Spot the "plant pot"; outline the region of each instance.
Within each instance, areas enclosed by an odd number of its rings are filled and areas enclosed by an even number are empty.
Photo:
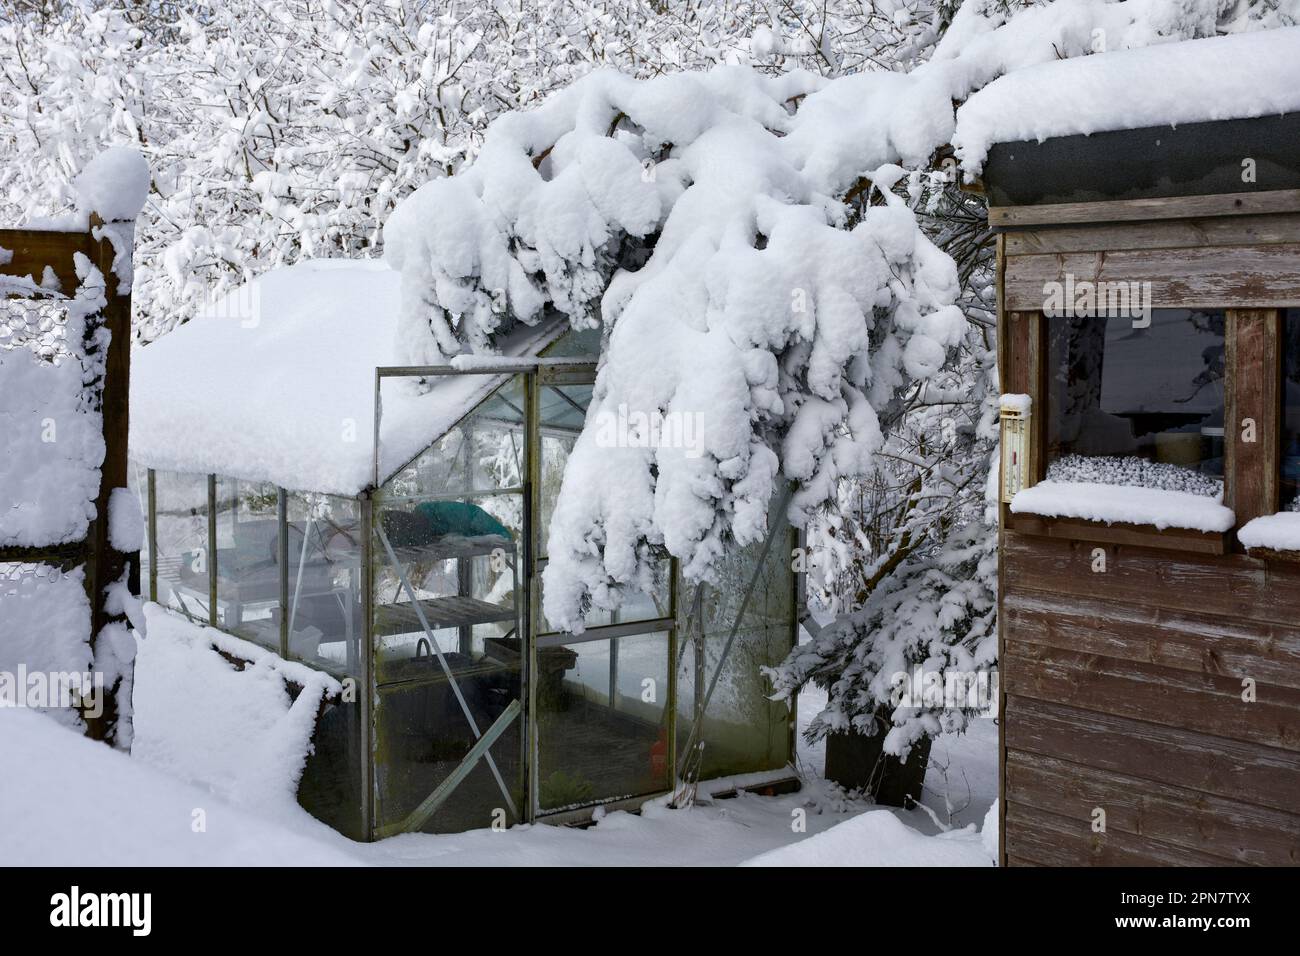
[[[909,801],[919,801],[931,749],[931,738],[927,736],[913,745],[905,762],[883,751],[887,722],[877,721],[882,730],[872,737],[856,733],[833,733],[826,736],[825,777],[847,790],[856,790],[871,796],[879,805],[904,807],[910,805]]]

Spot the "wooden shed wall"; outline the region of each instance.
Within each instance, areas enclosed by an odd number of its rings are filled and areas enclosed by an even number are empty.
[[[1242,554],[1232,534],[1220,536],[1011,516],[1004,505],[1001,544],[1002,837],[1005,862],[1012,865],[1300,864],[1300,562]],[[1261,205],[1258,215],[1240,215],[1240,207],[1199,198],[1147,207],[1136,222],[1130,204],[1096,203],[1090,223],[1034,220],[1032,210],[990,210],[991,223],[1020,227],[999,237],[1002,390],[1041,396],[1043,281],[1073,273],[1075,278],[1152,280],[1156,307],[1254,308],[1300,304],[1300,216],[1285,204]],[[1278,390],[1264,370],[1276,358],[1276,311],[1229,313],[1228,421],[1249,415],[1278,428]],[[1229,441],[1226,499],[1241,520],[1276,509],[1276,442],[1246,446]],[[1255,702],[1242,699],[1245,678],[1255,681]],[[1105,832],[1093,829],[1096,809],[1105,810]],[[1034,467],[1042,474],[1042,441]]]

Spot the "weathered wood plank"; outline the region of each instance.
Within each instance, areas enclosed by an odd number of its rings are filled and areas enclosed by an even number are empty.
[[[138,565],[139,553],[129,556],[116,551],[111,546],[108,525],[109,501],[113,489],[128,487],[129,388],[131,333],[131,295],[118,295],[118,279],[112,268],[115,252],[111,242],[106,239],[90,241],[92,261],[104,276],[106,304],[101,317],[102,325],[110,333],[106,349],[104,378],[100,395],[105,454],[101,467],[101,481],[96,504],[96,517],[89,532],[96,558],[88,569],[88,581],[96,594],[101,595],[110,584],[120,579],[130,563]],[[112,617],[105,611],[103,597],[92,602],[92,633],[96,634]]]
[[[1009,312],[1002,316],[1002,337],[999,352],[999,372],[1004,392],[1042,396],[1041,383],[1045,374],[1044,350],[1046,346],[1042,315],[1038,312]],[[1033,407],[1031,414],[1031,427],[1033,431],[1031,442],[1030,476],[1032,481],[1040,480],[1045,471],[1046,435],[1046,418],[1041,408]]]
[[[56,566],[66,570],[84,562],[89,546],[88,541],[83,540],[74,542],[48,546],[0,546],[0,563],[15,563],[19,564],[38,563]]]
[[[1022,534],[1091,542],[1120,544],[1161,549],[1170,549],[1217,555],[1224,554],[1228,549],[1228,538],[1225,534],[1175,528],[1159,529],[1150,525],[1136,525],[1122,522],[1109,524],[1070,518],[1049,517],[1023,513],[1009,515],[1008,528]]]
[[[1300,763],[1294,753],[1253,743],[1090,711],[1078,707],[1006,694],[1008,720],[1003,729],[1008,755],[1018,751],[1044,755],[1249,804],[1300,815]]]
[[[1010,589],[1042,591],[1100,599],[1120,603],[1208,613],[1226,617],[1291,625],[1300,620],[1300,563],[1265,560],[1234,554],[1217,557],[1189,553],[1024,535],[1007,530],[1004,541],[1003,587]],[[1101,547],[1106,559],[1105,573],[1093,572],[1093,551]]]
[[[1004,280],[1005,307],[1014,310],[1043,309],[1049,283],[1065,283],[1068,275],[1076,282],[1150,283],[1151,307],[1215,308],[1232,306],[1248,308],[1300,306],[1300,243],[1178,249],[1150,249],[1007,256]]]
[[[1028,393],[1030,389],[1030,364],[1032,327],[1036,320],[1036,313],[1010,312],[1005,317],[1005,335],[999,350],[1003,360],[1002,373],[1003,391],[1007,393]]]
[[[1168,845],[1150,837],[1112,830],[1105,833],[1093,833],[1089,823],[1008,801],[1007,816],[1007,839],[1008,853],[1051,866],[1222,866],[1226,862],[1223,858],[1188,848]]]
[[[1001,689],[1008,694],[1067,704],[1095,711],[1300,752],[1300,690],[1255,681],[1255,701],[1243,700],[1243,681],[1238,677],[1196,672],[1078,652],[1020,640],[1014,628],[1007,631],[1005,654],[1000,660]]]
[[[996,228],[1011,228],[1029,226],[1138,221],[1287,213],[1300,212],[1300,189],[1247,193],[1015,206],[991,206],[988,210],[988,224]]]
[[[1003,299],[1003,279],[1005,263],[1005,248],[1003,237],[999,236],[997,240],[996,273],[996,295],[998,314],[998,346],[997,350],[999,381],[1004,392],[1014,391],[1014,373],[1010,371],[1014,366],[1011,328],[1012,319],[1005,309]],[[998,863],[1003,866],[1007,861],[1005,838],[1005,801],[999,801],[998,820]],[[1005,791],[1005,759],[1006,755],[1005,734],[998,733],[998,794]],[[1000,581],[1002,576],[1003,554],[1002,544],[1008,508],[1007,504],[999,504],[998,551],[998,572]],[[1005,695],[999,695],[998,706],[999,726],[1005,726]],[[999,612],[997,624],[998,649],[1000,656],[1005,628]],[[998,498],[1001,499],[1001,478],[999,473]],[[1000,609],[1002,590],[999,584],[998,599]],[[1021,331],[1020,338],[1027,342],[1027,334]]]
[[[94,262],[97,244],[87,232],[72,233],[35,230],[0,230],[0,250],[6,250],[0,257],[0,274],[29,277],[39,285],[47,265],[52,269],[64,294],[71,295],[79,285],[74,266],[74,254],[80,252]]]
[[[1239,526],[1259,516],[1276,512],[1279,507],[1279,478],[1277,465],[1281,438],[1281,373],[1282,313],[1278,310],[1229,310],[1226,325],[1226,369],[1225,504],[1234,510]]]
[[[1115,658],[1240,679],[1247,676],[1266,683],[1300,690],[1300,628],[1264,622],[1246,622],[1204,614],[1174,611],[1142,605],[1128,605],[1092,598],[1066,597],[1040,592],[1013,590],[1004,595],[1002,613],[1015,640]]]
[[[1030,231],[1011,231],[999,234],[1006,256],[1015,256],[1055,253],[1141,249],[1174,249],[1204,247],[1300,243],[1300,214],[1280,214],[1239,217],[1207,218],[1102,224],[1086,224],[1043,228]]]
[[[1088,825],[1097,807],[1105,811],[1106,830],[1148,837],[1170,845],[1213,855],[1234,863],[1260,865],[1300,865],[1300,816],[1211,796],[1199,792],[1039,755],[1012,752],[1008,757],[1006,800],[1045,811]]]
[[[1049,430],[1046,404],[1048,369],[1048,340],[1046,318],[1042,313],[1036,312],[1024,315],[1029,324],[1027,387],[1026,392],[1032,397],[1031,417],[1030,482],[1036,483],[1044,479],[1046,475]]]

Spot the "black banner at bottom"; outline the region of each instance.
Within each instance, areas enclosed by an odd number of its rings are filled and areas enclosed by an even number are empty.
[[[108,870],[10,869],[0,899],[0,920],[11,943],[33,934],[77,937],[76,943],[157,939],[214,945],[267,943],[267,933],[291,945],[392,945],[398,939],[424,938],[430,946],[463,945],[468,935],[494,945],[541,934],[574,942],[589,930],[605,926],[645,942],[704,937],[729,945],[770,945],[791,931],[815,947],[827,939],[911,939],[940,944],[998,937],[1032,939],[1035,930],[1052,930],[1059,941],[1105,938],[1186,941],[1195,936],[1214,945],[1230,945],[1244,933],[1286,930],[1293,922],[1293,874],[1279,870],[1201,870],[693,869],[355,869]]]

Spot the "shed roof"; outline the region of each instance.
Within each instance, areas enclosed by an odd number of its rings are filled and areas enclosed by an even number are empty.
[[[1162,44],[1048,62],[1009,72],[970,97],[957,112],[957,124],[952,143],[966,173],[980,173],[992,145],[1123,130],[1280,115],[1300,111],[1300,27],[1284,28]]]
[[[290,489],[352,496],[374,482],[373,431],[375,367],[397,364],[395,337],[400,305],[400,276],[380,261],[321,259],[272,270],[205,307],[193,320],[132,354],[130,455],[141,466],[192,473],[212,473],[277,484]],[[383,395],[381,475],[391,474],[443,433],[508,376],[504,373],[439,377],[425,394],[417,394],[404,382],[386,382]],[[563,324],[547,323],[505,335],[501,350],[509,356],[534,356],[561,332]]]

